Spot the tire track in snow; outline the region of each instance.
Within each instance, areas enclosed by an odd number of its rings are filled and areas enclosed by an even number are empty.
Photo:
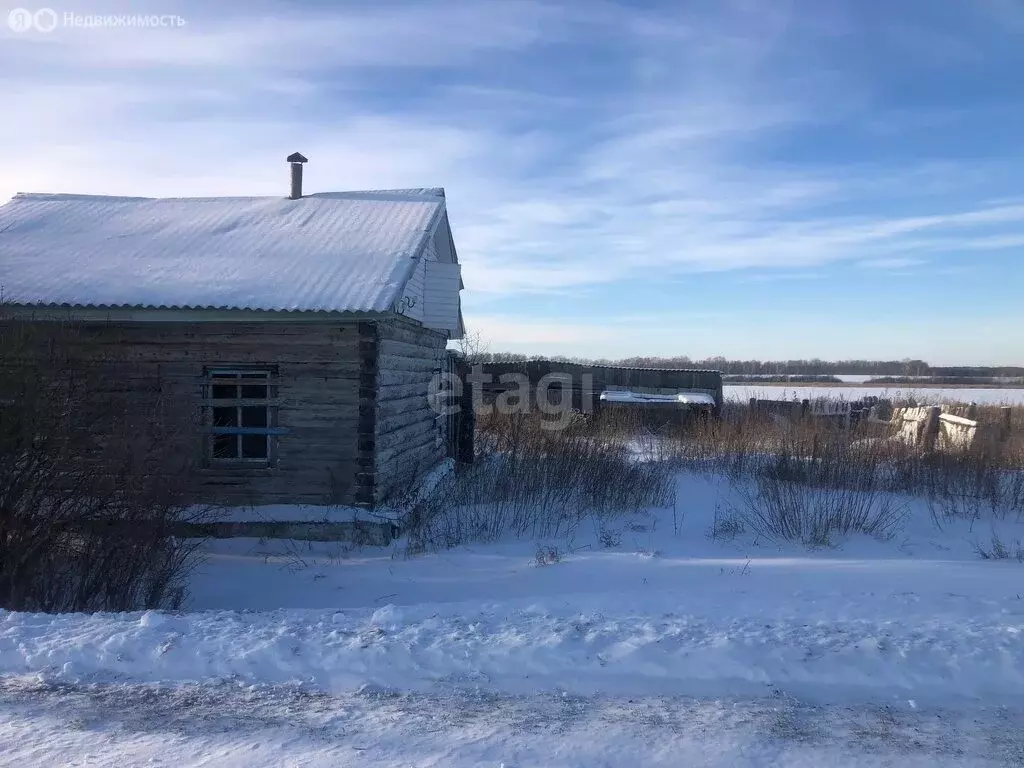
[[[254,686],[230,683],[166,687],[134,684],[62,685],[0,680],[0,733],[5,743],[5,760],[22,765],[68,765],[115,766],[145,762],[160,765],[340,765],[394,766],[414,763],[462,768],[470,766],[719,765],[812,765],[853,766],[890,765],[955,766],[1015,766],[1024,763],[1024,712],[989,706],[964,709],[895,707],[872,705],[814,705],[783,695],[757,699],[726,698],[577,696],[560,694],[514,696],[459,690],[430,693],[398,693],[369,688],[357,693],[334,696],[294,686]]]

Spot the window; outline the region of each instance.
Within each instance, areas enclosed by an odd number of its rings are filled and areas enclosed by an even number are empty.
[[[279,431],[276,427],[276,410],[274,372],[269,370],[234,370],[215,369],[207,371],[207,391],[205,400],[206,422],[210,434],[208,456],[214,462],[270,463],[274,454],[274,437]]]

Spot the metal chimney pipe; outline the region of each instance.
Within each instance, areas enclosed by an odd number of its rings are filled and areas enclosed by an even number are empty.
[[[291,190],[290,199],[300,199],[302,196],[302,179],[303,171],[302,164],[308,162],[307,158],[297,152],[287,157],[287,162],[290,163],[291,175]]]

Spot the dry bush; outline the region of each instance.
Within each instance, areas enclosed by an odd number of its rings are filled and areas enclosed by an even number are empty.
[[[848,430],[838,429],[828,423],[809,419],[790,423],[752,413],[746,405],[733,404],[720,421],[708,423],[686,433],[661,436],[661,455],[690,470],[725,475],[736,490],[743,510],[731,510],[723,518],[732,532],[742,527],[776,538],[791,538],[811,544],[821,544],[834,536],[854,531],[886,536],[903,513],[889,494],[926,498],[937,524],[954,519],[1000,518],[1024,514],[1024,432],[1012,432],[1007,440],[981,440],[966,449],[931,452],[885,437],[879,426],[865,423]],[[980,413],[981,421],[999,412]]]
[[[812,548],[835,546],[838,538],[856,534],[866,534],[881,540],[889,539],[899,528],[906,514],[906,506],[887,493],[874,489],[863,490],[850,487],[830,487],[787,478],[781,474],[767,470],[756,475],[751,481],[734,483],[736,502],[728,514],[722,518],[722,522],[773,540],[795,541]]]
[[[429,498],[414,507],[403,527],[410,537],[410,551],[446,548],[473,541],[493,541],[505,535],[535,539],[567,536],[586,518],[606,519],[671,503],[672,475],[663,463],[640,460],[616,431],[605,431],[593,420],[577,417],[561,430],[546,429],[541,415],[531,414],[493,414],[478,420],[481,454],[475,463],[447,477]]]
[[[905,514],[905,508],[887,491],[883,468],[893,459],[892,446],[879,444],[858,445],[855,434],[806,422],[788,426],[754,419],[712,426],[715,432],[695,441],[697,466],[726,474],[730,481],[733,501],[717,515],[711,537],[720,538],[746,531],[768,539],[795,541],[809,547],[833,546],[837,538],[857,533],[884,539],[895,533]],[[683,458],[694,462],[694,452],[682,451]]]
[[[1024,432],[1012,433],[1006,441],[979,441],[968,449],[924,453],[920,448],[884,437],[884,432],[876,425],[866,423],[849,430],[839,429],[826,422],[809,419],[792,423],[774,422],[751,413],[745,405],[734,405],[728,417],[704,425],[690,432],[671,436],[676,460],[690,467],[747,476],[765,463],[813,458],[859,464],[854,473],[859,476],[865,474],[864,466],[877,468],[879,476],[891,490],[912,493],[927,493],[938,487],[944,476],[968,475],[981,476],[991,472],[1024,470]],[[847,474],[840,466],[832,470]]]
[[[0,321],[0,605],[11,610],[52,611],[124,610],[179,605],[183,595],[183,581],[197,542],[176,539],[172,534],[174,524],[187,515],[192,479],[188,439],[190,423],[183,423],[181,405],[165,401],[156,390],[151,398],[127,397],[112,391],[112,385],[126,380],[125,395],[146,387],[144,371],[97,358],[83,329],[69,323],[42,325],[7,319]]]
[[[993,531],[991,535],[989,547],[978,541],[974,544],[975,550],[979,557],[986,560],[1007,560],[1012,559],[1024,564],[1024,546],[1020,539],[1015,539],[1007,546],[997,532]]]
[[[422,532],[418,546],[445,546],[471,540],[493,540],[507,531],[522,536],[546,537],[571,531],[585,515],[608,516],[664,503],[670,471],[681,469],[727,477],[737,502],[717,515],[713,537],[732,536],[742,531],[826,547],[841,536],[860,532],[881,538],[891,535],[906,513],[898,497],[914,496],[927,499],[936,522],[1024,514],[1024,431],[1014,431],[1006,441],[980,441],[966,449],[931,453],[887,437],[883,427],[865,422],[849,430],[816,419],[786,421],[751,412],[746,403],[726,403],[720,419],[670,423],[652,429],[650,421],[626,410],[606,411],[592,418],[576,416],[565,430],[544,430],[539,415],[491,415],[478,420],[478,443],[483,451],[479,465],[450,480],[444,492],[418,511],[414,528]],[[980,419],[995,418],[999,409],[981,410]]]

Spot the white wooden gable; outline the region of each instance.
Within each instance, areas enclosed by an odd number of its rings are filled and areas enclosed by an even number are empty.
[[[406,286],[404,293],[396,308],[401,314],[421,322],[428,328],[449,332],[451,338],[460,338],[463,330],[461,316],[460,292],[462,288],[461,269],[454,252],[447,218],[444,214],[439,222]]]
[[[436,261],[425,262],[424,303],[424,325],[430,328],[450,331],[454,336],[459,330],[461,268],[459,264]]]

